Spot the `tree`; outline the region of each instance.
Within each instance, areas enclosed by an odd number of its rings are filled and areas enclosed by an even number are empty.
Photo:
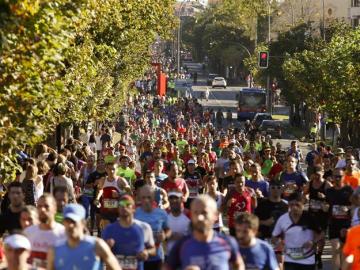
[[[91,119],[103,120],[119,111],[128,94],[130,82],[141,76],[150,63],[150,46],[157,36],[167,37],[175,24],[173,13],[173,0],[128,0],[124,1],[110,0],[99,1],[95,0],[56,0],[52,1],[42,0],[1,1],[0,18],[1,51],[0,76],[0,167],[2,177],[8,180],[13,179],[16,162],[15,150],[23,145],[32,145],[44,139],[46,135],[53,131],[56,125],[65,122],[80,122]]]

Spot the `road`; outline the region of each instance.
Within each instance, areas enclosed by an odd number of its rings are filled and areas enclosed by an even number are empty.
[[[207,75],[202,69],[202,65],[195,63],[187,63],[190,72],[198,72],[198,80],[197,84],[192,87],[193,91],[192,96],[198,98],[201,104],[206,108],[213,108],[215,111],[221,108],[224,113],[230,108],[233,113],[233,118],[238,126],[239,124],[236,119],[237,104],[236,97],[242,86],[229,86],[225,89],[213,89],[209,86],[206,85],[206,81]],[[331,266],[330,259],[331,261],[330,244],[327,242],[323,256],[323,263],[324,261],[323,270],[330,270]],[[278,142],[282,143],[283,148],[287,149],[290,145],[291,141],[296,138],[291,134],[284,134],[284,139],[274,140],[276,144]],[[309,143],[302,142],[298,142],[300,149],[305,157],[310,148]],[[278,106],[274,108],[275,114],[288,114],[288,109],[283,106]],[[199,99],[201,94],[203,92],[206,90],[206,87],[209,87],[210,93],[208,101]],[[302,161],[301,166],[304,171],[307,167]]]

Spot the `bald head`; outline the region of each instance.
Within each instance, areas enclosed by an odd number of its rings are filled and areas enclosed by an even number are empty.
[[[206,234],[212,231],[213,226],[216,221],[218,217],[218,212],[216,203],[214,199],[208,195],[199,195],[191,204],[191,218],[193,229],[198,232],[202,234]]]

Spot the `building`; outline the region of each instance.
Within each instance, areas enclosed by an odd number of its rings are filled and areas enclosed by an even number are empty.
[[[355,27],[360,26],[360,0],[351,0],[351,5],[348,11],[350,12],[348,13],[351,23],[352,26]]]

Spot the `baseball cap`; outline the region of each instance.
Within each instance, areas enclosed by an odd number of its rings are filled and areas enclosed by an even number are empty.
[[[125,194],[121,196],[119,200],[120,201],[128,201],[133,203],[134,205],[135,203],[135,202],[132,196],[128,195],[129,194]]]
[[[196,164],[195,160],[191,159],[186,163],[189,164]]]
[[[82,205],[76,204],[69,204],[67,205],[66,205],[63,211],[63,215],[64,219],[70,219],[76,222],[78,222],[85,219],[86,215],[85,209]]]
[[[9,246],[14,249],[22,249],[31,250],[31,244],[29,240],[24,235],[18,234],[14,234],[5,238],[4,243],[4,244]]]
[[[168,193],[168,197],[174,196],[180,198],[184,195],[180,192],[174,191],[172,191]]]

